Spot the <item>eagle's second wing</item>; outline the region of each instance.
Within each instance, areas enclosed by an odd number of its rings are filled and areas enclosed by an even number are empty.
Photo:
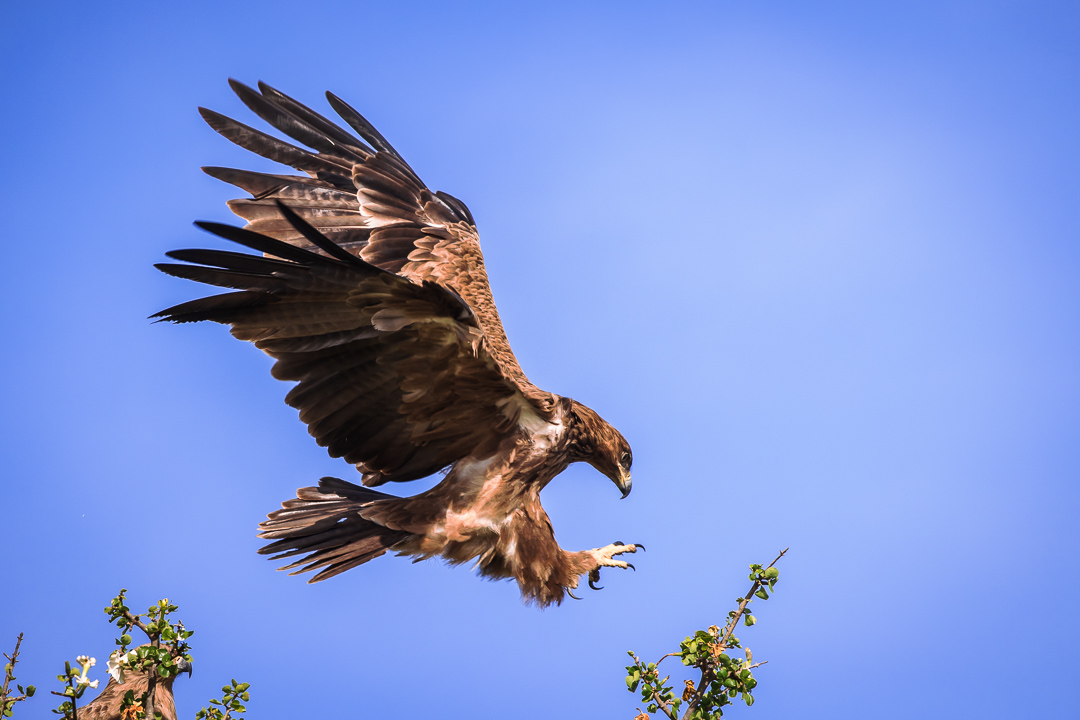
[[[465,204],[446,193],[430,191],[394,148],[359,113],[331,93],[326,94],[332,106],[360,138],[288,96],[261,82],[257,91],[233,80],[229,82],[242,101],[264,121],[316,152],[294,146],[212,111],[200,109],[207,122],[225,137],[250,151],[305,172],[308,176],[272,175],[221,167],[203,168],[211,175],[248,191],[252,198],[229,201],[230,209],[249,222],[247,228],[310,250],[314,246],[276,211],[278,201],[287,205],[336,244],[373,265],[416,282],[430,281],[453,291],[470,306],[487,341],[487,348],[505,377],[513,381],[524,395],[545,411],[549,411],[554,397],[530,384],[513,354],[494,303],[473,218]]]
[[[199,223],[205,230],[264,253],[263,257],[217,250],[179,250],[168,255],[189,264],[161,264],[156,267],[171,275],[238,290],[177,305],[154,316],[176,322],[210,320],[230,325],[234,336],[251,342],[277,360],[272,372],[277,379],[299,381],[287,397],[320,445],[358,467],[366,485],[420,479],[467,456],[483,456],[493,451],[527,412],[543,416],[543,411],[528,400],[487,349],[487,339],[472,309],[454,292],[433,282],[415,282],[378,268],[336,246],[283,205],[277,211],[321,254],[247,230],[214,223]]]

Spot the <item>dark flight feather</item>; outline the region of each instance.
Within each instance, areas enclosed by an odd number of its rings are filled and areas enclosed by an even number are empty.
[[[204,108],[199,108],[200,113],[209,125],[226,138],[240,146],[266,158],[302,170],[329,173],[337,177],[344,177],[341,173],[345,169],[344,165],[336,163],[275,138],[260,131]]]
[[[272,101],[243,84],[230,79],[230,86],[242,101],[261,118],[290,137],[318,151],[322,155],[342,159],[349,167],[356,162],[361,162],[371,156],[369,152],[357,152],[349,146],[335,142],[325,131],[321,132],[309,123],[302,120]]]

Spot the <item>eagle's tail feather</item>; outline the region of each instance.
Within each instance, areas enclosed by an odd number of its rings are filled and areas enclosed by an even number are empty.
[[[412,535],[408,532],[389,529],[359,516],[359,510],[373,501],[392,498],[388,495],[335,478],[321,478],[318,487],[308,487],[297,490],[297,498],[282,503],[282,509],[269,514],[268,519],[260,524],[259,538],[274,540],[257,551],[277,559],[302,555],[306,556],[282,568],[296,574],[323,568],[308,582],[317,582],[334,576],[382,555],[389,549]]]

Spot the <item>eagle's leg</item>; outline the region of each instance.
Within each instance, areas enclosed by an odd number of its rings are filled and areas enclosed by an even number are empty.
[[[595,565],[588,571],[588,578],[589,586],[596,591],[603,588],[595,584],[599,579],[599,571],[601,567],[611,567],[636,569],[632,564],[625,561],[613,559],[617,555],[628,553],[636,553],[639,547],[644,550],[643,546],[633,544],[627,545],[621,542],[616,542],[601,548],[585,551],[595,561]]]

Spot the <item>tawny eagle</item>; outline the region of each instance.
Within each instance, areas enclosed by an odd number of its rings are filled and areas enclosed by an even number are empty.
[[[481,576],[516,579],[525,599],[543,606],[560,602],[586,575],[592,585],[602,567],[633,567],[615,556],[635,552],[640,545],[618,543],[579,552],[561,550],[539,498],[541,490],[570,464],[584,460],[612,480],[626,497],[631,488],[631,449],[622,435],[588,406],[537,388],[527,379],[511,350],[492,297],[473,218],[464,203],[443,192],[431,192],[393,147],[358,112],[329,92],[328,102],[360,138],[263,82],[257,91],[231,80],[233,90],[254,113],[311,152],[206,109],[199,111],[215,131],[249,151],[307,173],[298,177],[207,166],[204,171],[251,194],[251,198],[229,201],[231,210],[249,222],[243,229],[217,223],[197,222],[202,229],[260,252],[262,256],[216,250],[179,250],[167,255],[186,264],[158,264],[170,275],[237,290],[177,305],[153,316],[176,322],[209,320],[230,325],[233,336],[252,343],[275,359],[273,377],[298,383],[286,396],[321,447],[355,465],[365,488],[333,477],[302,490],[260,525],[260,537],[273,541],[259,551],[280,557],[305,556],[282,569],[319,570],[309,582],[324,580],[390,551],[420,559],[440,556],[454,564],[474,560]],[[384,483],[415,480],[448,469],[437,487],[405,499],[369,489]]]
[[[122,711],[122,702],[127,692],[132,691],[137,699],[147,692],[149,681],[147,672],[127,669],[121,675],[119,679],[110,677],[106,687],[93,701],[77,710],[79,720],[131,720],[136,716],[130,712],[126,714]],[[167,678],[158,678],[155,684],[154,707],[155,714],[160,713],[162,720],[177,720],[172,686],[179,674],[174,674]],[[190,677],[192,670],[191,664],[184,658],[177,658],[178,673],[187,673]]]

